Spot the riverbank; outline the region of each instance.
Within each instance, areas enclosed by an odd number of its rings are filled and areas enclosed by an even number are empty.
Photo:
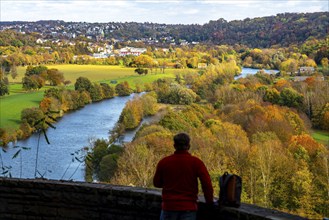
[[[93,83],[107,83],[113,86],[122,82],[127,81],[131,88],[135,90],[137,85],[142,86],[143,88],[144,83],[151,83],[160,78],[174,78],[176,72],[183,73],[187,70],[181,69],[166,69],[164,74],[159,71],[154,71],[146,75],[139,75],[134,72],[134,68],[130,68],[117,66],[81,65],[66,64],[64,65],[49,65],[48,68],[56,68],[63,73],[66,80],[70,80],[72,84],[71,86],[66,86],[65,88],[73,90],[74,86],[73,85],[78,77],[82,76],[88,78]],[[11,83],[9,89],[10,95],[0,97],[0,102],[1,106],[0,111],[0,128],[5,130],[10,133],[13,132],[19,128],[21,119],[21,113],[24,108],[39,107],[39,104],[42,99],[45,90],[51,88],[62,88],[58,87],[46,86],[36,91],[31,91],[27,92],[22,89],[21,79],[24,76],[26,67],[18,67],[18,76],[15,80],[15,84]],[[115,85],[110,82],[116,81]]]
[[[49,179],[66,180],[71,179],[77,181],[84,181],[84,164],[80,158],[86,156],[86,149],[90,147],[93,140],[100,139],[108,139],[110,130],[114,128],[127,101],[132,99],[135,94],[131,94],[130,96],[116,97],[91,104],[75,111],[65,114],[55,125],[57,129],[48,129],[47,133],[50,144],[48,144],[42,134],[39,140],[39,135],[35,133],[27,139],[18,141],[15,144],[11,143],[6,149],[6,153],[0,151],[0,167],[10,167],[5,175],[21,178],[35,178],[36,161],[38,157],[37,171],[45,178]],[[23,147],[31,148],[28,150],[22,150],[16,158],[13,158],[16,152]],[[37,146],[39,145],[39,151],[37,157]],[[21,148],[13,148],[18,145]],[[37,177],[41,177],[38,173]]]

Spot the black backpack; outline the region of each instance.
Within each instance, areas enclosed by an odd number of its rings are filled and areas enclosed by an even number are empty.
[[[224,175],[220,176],[219,179],[220,193],[219,200],[219,204],[220,206],[224,206],[239,207],[241,203],[241,202],[242,180],[240,176],[234,174],[230,174],[227,172],[225,172]]]

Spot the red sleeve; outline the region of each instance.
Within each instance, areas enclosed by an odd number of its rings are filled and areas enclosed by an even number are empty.
[[[202,161],[200,161],[199,168],[199,176],[202,188],[206,202],[206,203],[211,204],[213,203],[213,190],[212,183],[210,177],[210,176],[206,167]]]
[[[153,178],[153,184],[155,187],[162,188],[163,186],[163,184],[161,172],[160,163],[162,161],[160,161],[157,166],[155,174]]]

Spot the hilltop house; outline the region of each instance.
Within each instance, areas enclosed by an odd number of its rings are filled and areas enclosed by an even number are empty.
[[[205,63],[198,63],[198,69],[206,69],[207,68],[207,64]]]
[[[315,72],[315,68],[313,67],[309,67],[303,66],[305,67],[300,67],[298,73],[300,75],[310,75],[314,73]]]
[[[99,52],[101,53],[93,53],[93,58],[107,58],[109,55],[104,52]]]
[[[46,40],[39,38],[36,40],[37,45],[38,44],[42,44],[46,42]]]

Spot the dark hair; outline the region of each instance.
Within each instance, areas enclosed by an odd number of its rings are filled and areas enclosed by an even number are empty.
[[[174,145],[177,151],[178,150],[188,150],[189,148],[190,142],[190,138],[188,134],[184,133],[179,133],[175,135],[173,139],[174,139]]]

